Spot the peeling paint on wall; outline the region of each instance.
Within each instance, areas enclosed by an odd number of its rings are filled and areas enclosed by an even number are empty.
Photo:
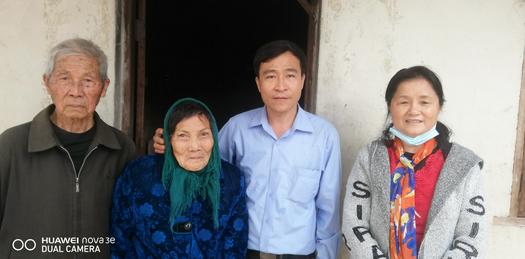
[[[109,12],[109,2],[107,1],[101,1],[101,4],[99,4],[99,10],[101,23],[99,26],[101,29],[115,27],[114,21],[110,19],[111,16]],[[111,42],[110,41],[110,35],[107,33],[103,33],[103,34],[98,36],[100,36],[100,44],[107,46],[110,46]]]
[[[329,8],[334,12],[333,15],[335,16],[339,15],[342,9],[342,5],[341,0],[329,0],[328,3]]]
[[[384,71],[391,71],[395,68],[393,68],[392,55],[392,49],[393,43],[391,39],[387,39],[386,42],[384,57],[383,65],[384,67]]]
[[[506,217],[509,210],[517,119],[517,114],[522,77],[523,56],[525,45],[525,0],[479,1],[475,0],[459,1],[452,0],[434,1],[408,0],[361,0],[335,1],[323,0],[319,64],[317,102],[317,113],[334,123],[340,133],[344,178],[348,175],[359,148],[380,135],[384,125],[387,108],[384,102],[384,91],[392,75],[401,68],[422,64],[436,71],[442,80],[447,102],[439,118],[453,130],[452,140],[470,148],[487,160],[484,169],[488,179],[496,174],[499,181],[487,181],[488,203],[494,216]],[[514,258],[525,241],[525,233],[516,225],[507,228],[515,235],[510,239],[501,225],[492,224],[491,240],[487,241],[488,258]],[[480,122],[491,122],[480,128]],[[349,258],[344,252],[341,258]]]
[[[115,0],[101,0],[81,1],[61,0],[17,1],[0,0],[0,30],[3,34],[0,38],[0,64],[3,69],[0,72],[0,110],[4,111],[0,116],[7,114],[0,123],[0,132],[9,127],[31,120],[38,111],[48,105],[51,101],[42,82],[41,76],[45,68],[46,59],[49,49],[60,41],[74,37],[82,37],[90,39],[97,43],[106,53],[109,62],[108,72],[110,77],[114,77],[115,37]],[[106,122],[113,124],[114,111],[113,86],[97,107],[97,111]]]
[[[61,11],[60,5],[62,1],[60,0],[44,0],[44,21],[48,28],[46,32],[46,38],[48,42],[53,43],[57,42],[57,33],[60,25],[65,24],[67,17],[65,11]]]
[[[395,24],[401,17],[399,11],[397,7],[397,2],[399,1],[393,0],[379,0],[380,2],[384,4],[385,7],[388,14],[388,16],[393,24]]]

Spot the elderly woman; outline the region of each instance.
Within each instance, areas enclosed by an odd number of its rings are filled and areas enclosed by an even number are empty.
[[[466,148],[449,141],[450,130],[437,119],[445,100],[440,80],[431,70],[422,66],[416,66],[398,71],[389,82],[385,97],[392,123],[384,131],[382,139],[374,141],[359,152],[348,181],[343,213],[343,235],[351,258],[478,258],[484,255],[484,247],[482,242],[486,234],[484,195],[481,183],[483,162],[478,156]]]
[[[119,258],[243,258],[246,252],[248,228],[248,217],[245,200],[245,187],[243,175],[236,167],[220,159],[218,147],[216,122],[210,111],[202,102],[186,97],[174,103],[167,113],[164,121],[165,143],[169,143],[163,156],[145,156],[130,163],[117,181],[114,193],[112,215],[112,231],[117,243],[112,247],[112,256]]]

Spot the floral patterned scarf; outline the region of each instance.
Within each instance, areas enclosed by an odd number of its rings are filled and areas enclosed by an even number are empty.
[[[416,226],[415,197],[415,183],[414,168],[416,164],[423,160],[432,153],[437,144],[434,138],[424,143],[422,147],[413,155],[412,160],[406,157],[403,148],[402,142],[396,137],[394,140],[394,146],[395,154],[398,159],[397,164],[394,170],[391,174],[390,193],[390,258],[395,259],[404,259],[417,258]]]

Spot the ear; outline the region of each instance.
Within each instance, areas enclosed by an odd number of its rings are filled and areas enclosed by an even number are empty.
[[[304,86],[306,76],[303,72],[301,75],[301,90]]]
[[[107,79],[103,81],[103,88],[101,93],[101,97],[105,97],[110,81],[111,80]]]
[[[50,78],[47,74],[43,74],[42,78],[43,82],[43,83],[45,86],[46,90],[48,93],[49,95],[50,93],[49,86],[49,82]]]
[[[255,80],[256,84],[259,92],[261,92],[260,85],[259,77],[257,76],[256,75]]]

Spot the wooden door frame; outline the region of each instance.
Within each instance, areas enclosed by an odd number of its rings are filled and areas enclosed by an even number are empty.
[[[151,136],[144,136],[144,117],[146,76],[145,73],[145,26],[146,0],[116,0],[117,18],[116,43],[116,78],[115,83],[116,87],[115,102],[115,125],[134,140],[136,147],[141,155],[146,148],[143,141]]]
[[[135,57],[133,53],[135,41],[134,30],[132,28],[134,17],[134,1],[116,0],[116,41],[115,72],[115,77],[113,80],[115,88],[114,105],[115,110],[114,125],[133,139],[133,132],[131,125],[133,125],[133,115],[131,112],[131,105],[133,101],[131,93],[132,88],[135,84],[134,75],[136,74],[135,69]]]
[[[146,44],[145,40],[146,30],[145,24],[146,16],[146,0],[116,0],[117,20],[116,59],[115,63],[116,69],[115,83],[116,87],[115,98],[115,125],[121,129],[133,139],[139,154],[143,154],[147,149],[146,140],[153,136],[144,136],[145,88],[147,84],[145,70],[145,51]],[[316,104],[318,61],[320,30],[320,19],[322,0],[297,0],[309,17],[306,56],[307,54],[307,67],[304,94],[304,109],[315,114]]]
[[[320,20],[322,0],[297,0],[309,17],[307,47],[306,51],[307,59],[307,67],[304,94],[304,109],[315,114],[316,106],[317,84],[318,60],[320,36]]]
[[[525,57],[522,63],[522,76],[520,93],[518,115],[517,130],[515,148],[515,153],[513,169],[513,178],[511,192],[510,217],[518,217],[525,218],[525,142]],[[521,222],[525,224],[525,220]],[[524,51],[524,58],[525,56],[525,49]]]

